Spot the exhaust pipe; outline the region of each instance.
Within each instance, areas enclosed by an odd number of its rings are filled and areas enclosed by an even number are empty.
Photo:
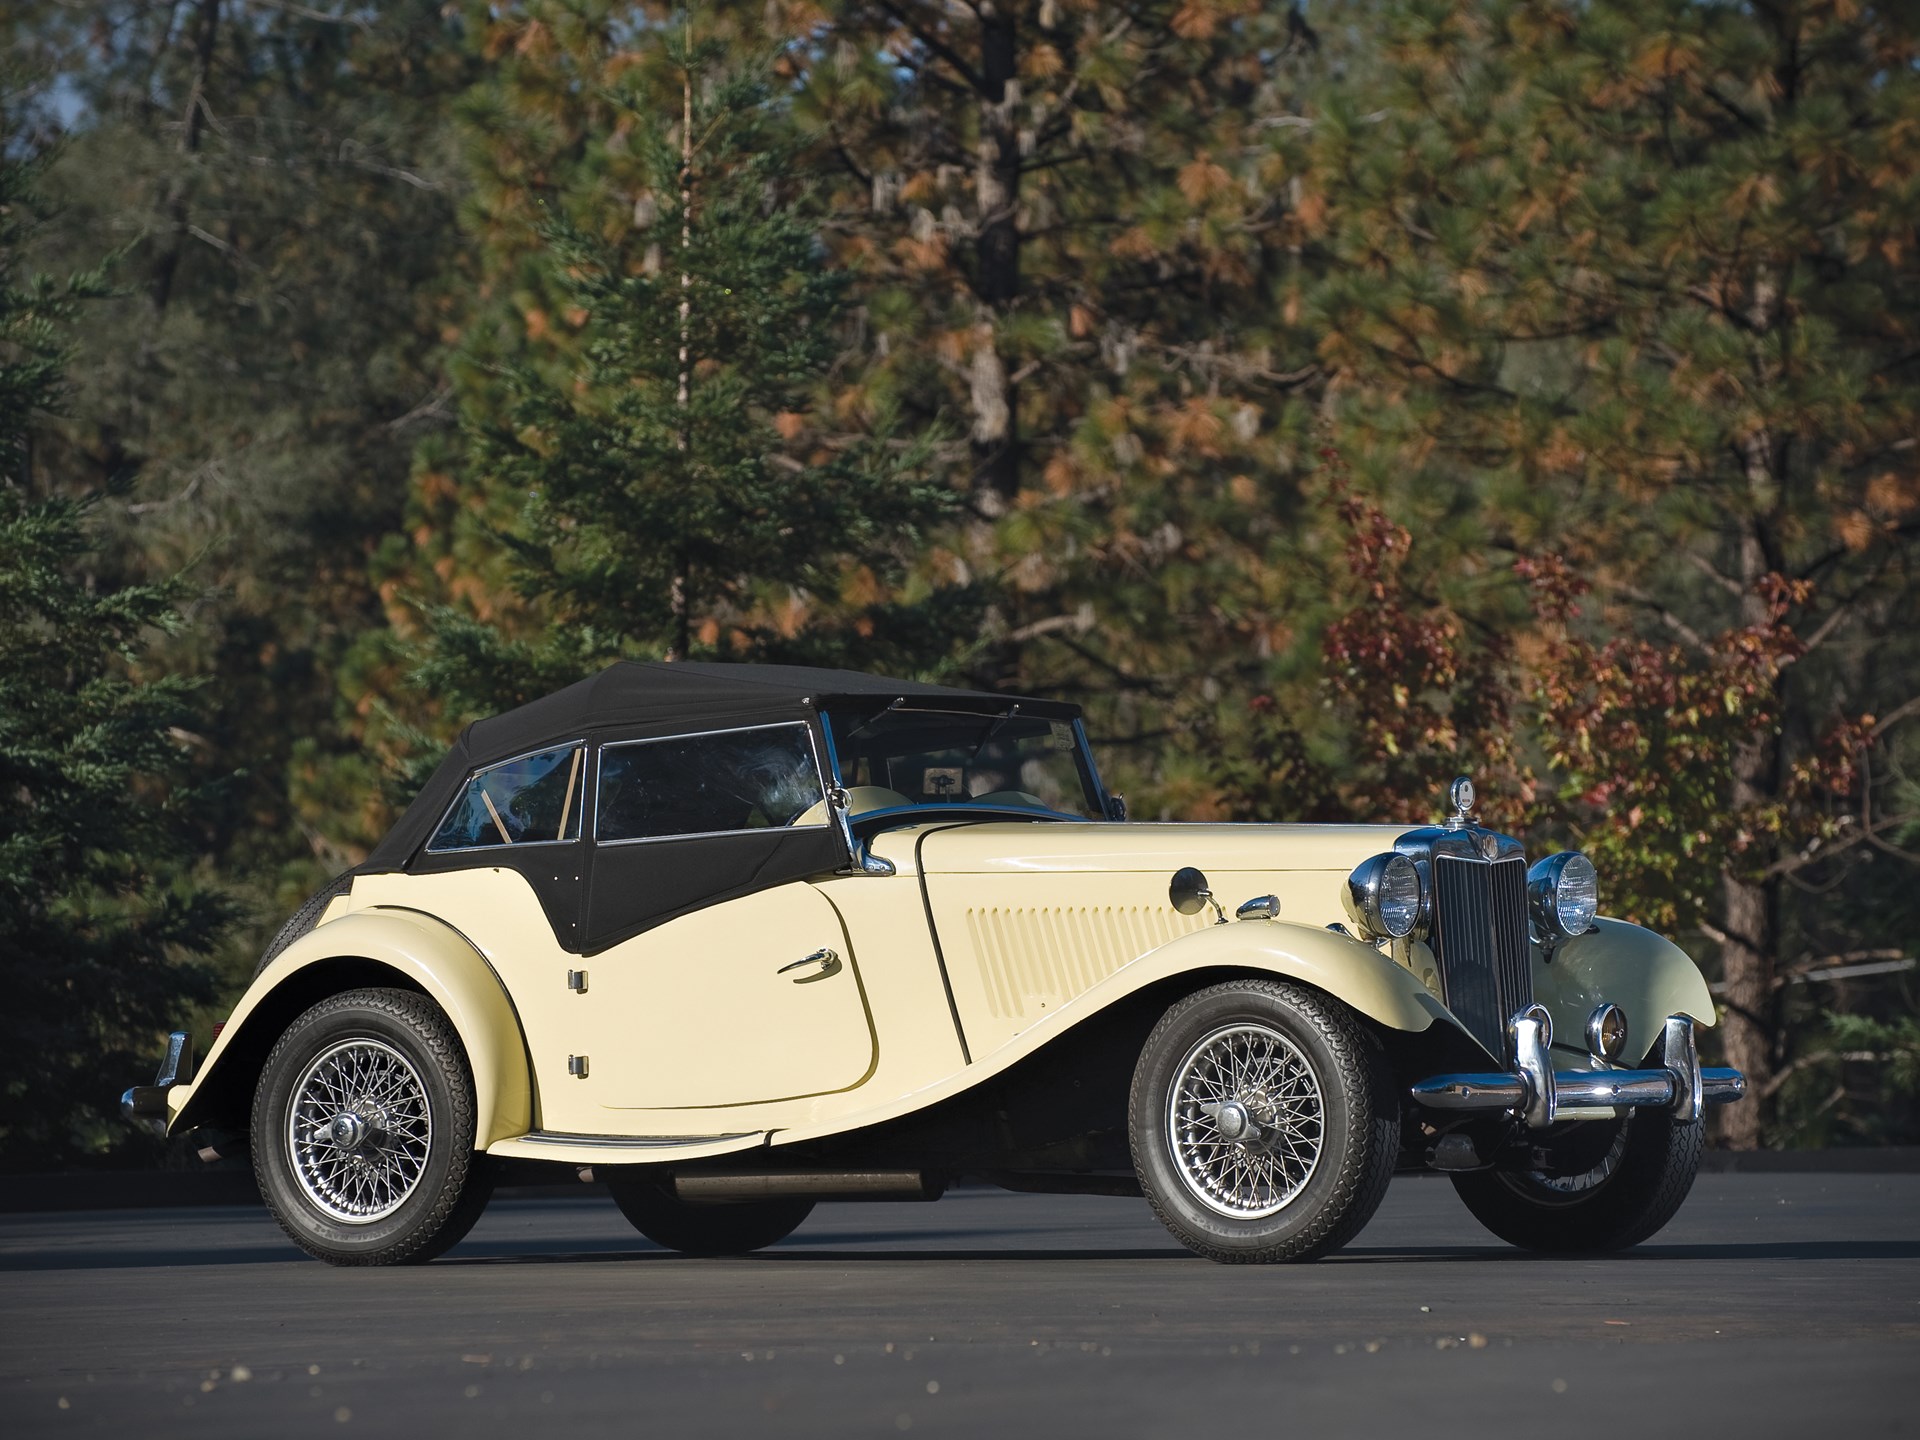
[[[690,1203],[732,1203],[783,1198],[844,1201],[938,1200],[946,1188],[945,1178],[914,1170],[864,1170],[860,1171],[789,1171],[680,1173],[673,1178],[675,1196]]]

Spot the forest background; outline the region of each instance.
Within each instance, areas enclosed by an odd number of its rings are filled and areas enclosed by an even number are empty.
[[[716,0],[688,10],[617,0],[13,0],[0,33],[0,1168],[141,1161],[107,1100],[150,1064],[169,1021],[218,1019],[287,913],[372,845],[457,726],[623,656],[806,660],[1082,700],[1111,782],[1144,818],[1432,820],[1455,772],[1477,777],[1486,814],[1540,850],[1581,846],[1600,866],[1605,909],[1672,931],[1706,964],[1723,1012],[1709,1043],[1749,1074],[1755,1101],[1720,1114],[1719,1144],[1796,1146],[1920,1141],[1920,624],[1920,13],[1900,4],[1357,0],[1288,9],[1251,0]]]

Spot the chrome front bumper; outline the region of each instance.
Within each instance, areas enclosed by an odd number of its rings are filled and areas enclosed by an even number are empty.
[[[1682,1121],[1698,1120],[1706,1105],[1731,1102],[1745,1095],[1746,1082],[1739,1070],[1701,1067],[1691,1018],[1679,1014],[1665,1022],[1662,1068],[1554,1071],[1549,1059],[1551,1028],[1544,1010],[1535,1005],[1514,1018],[1509,1029],[1518,1068],[1514,1073],[1491,1072],[1440,1075],[1418,1082],[1409,1089],[1414,1102],[1433,1110],[1511,1112],[1535,1130],[1551,1125],[1571,1111],[1627,1107],[1665,1108]]]

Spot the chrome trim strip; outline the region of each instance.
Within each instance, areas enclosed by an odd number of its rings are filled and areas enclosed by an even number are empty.
[[[699,832],[691,832],[668,835],[635,837],[616,840],[596,840],[596,847],[609,848],[727,836],[801,833],[832,828],[830,822],[814,822],[803,825],[769,826]]]

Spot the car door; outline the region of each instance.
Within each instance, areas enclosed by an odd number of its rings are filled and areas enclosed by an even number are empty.
[[[835,907],[811,884],[794,882],[715,905],[668,922],[589,961],[589,1002],[595,1032],[589,1076],[601,1105],[613,1110],[687,1110],[775,1102],[851,1089],[870,1075],[876,1054],[875,1036],[853,950]]]
[[[855,954],[838,911],[804,876],[830,874],[843,856],[828,820],[816,747],[809,725],[785,723],[692,734],[607,741],[600,749],[587,909],[593,952],[584,963],[592,1038],[585,1076],[601,1106],[615,1110],[686,1110],[773,1102],[841,1091],[859,1085],[874,1068],[876,1038]]]

